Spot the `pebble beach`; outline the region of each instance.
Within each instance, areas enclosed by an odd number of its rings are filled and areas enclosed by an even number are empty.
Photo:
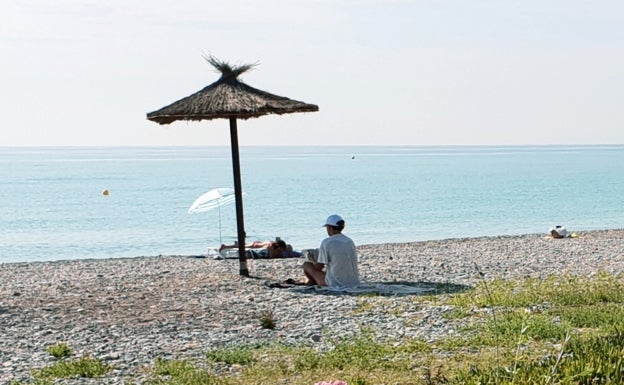
[[[157,358],[201,360],[210,349],[222,347],[279,343],[283,344],[328,347],[333,339],[344,339],[360,332],[363,327],[372,328],[380,338],[392,340],[415,336],[430,342],[457,332],[457,322],[442,316],[450,307],[437,305],[422,295],[365,297],[380,307],[358,312],[363,296],[338,294],[321,294],[300,288],[270,288],[267,283],[291,279],[302,280],[301,259],[248,260],[251,278],[239,277],[237,260],[217,260],[200,256],[147,256],[131,258],[0,264],[0,384],[31,379],[30,370],[53,364],[55,360],[45,350],[49,346],[63,342],[70,346],[75,357],[90,356],[106,362],[114,369],[103,379],[63,379],[64,384],[108,384],[143,383]],[[611,274],[624,273],[624,230],[578,232],[579,238],[551,239],[542,234],[453,239],[434,241],[369,245],[358,246],[360,273],[365,282],[398,283],[432,289],[441,284],[459,291],[469,289],[482,279],[537,277],[566,274],[588,276],[604,271]],[[259,317],[271,312],[277,326],[273,330],[261,328]]]

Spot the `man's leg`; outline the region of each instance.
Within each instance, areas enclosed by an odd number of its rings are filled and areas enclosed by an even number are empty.
[[[317,267],[318,266],[311,262],[306,262],[303,264],[304,274],[308,279],[308,283],[310,284],[322,286],[326,286],[325,277],[325,272]]]

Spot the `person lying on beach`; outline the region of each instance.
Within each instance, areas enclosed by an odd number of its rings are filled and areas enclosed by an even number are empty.
[[[280,258],[297,257],[301,255],[301,254],[294,251],[291,245],[280,239],[273,241],[256,241],[245,245],[245,248],[249,250],[257,249],[261,249],[259,253],[260,257],[269,258]],[[235,244],[229,245],[222,244],[219,250],[220,254],[223,250],[230,249],[237,249],[239,245]]]
[[[354,287],[360,284],[360,279],[358,269],[356,248],[354,242],[348,237],[342,233],[346,222],[338,215],[332,215],[328,217],[324,226],[329,237],[324,239],[320,245],[318,257],[318,261],[308,261],[303,264],[304,272],[308,280],[309,285],[327,286],[331,288],[345,288]]]

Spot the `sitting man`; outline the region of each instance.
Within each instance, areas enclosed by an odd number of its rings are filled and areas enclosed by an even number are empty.
[[[325,225],[327,233],[329,237],[323,240],[320,246],[318,258],[316,262],[310,261],[303,263],[304,273],[308,279],[308,284],[312,285],[327,286],[333,288],[353,287],[359,285],[360,281],[357,263],[357,256],[355,244],[351,239],[342,233],[346,222],[338,215],[330,215],[327,219]]]
[[[571,235],[564,226],[563,226],[558,225],[553,228],[549,229],[549,232],[552,237],[556,239],[571,237]]]

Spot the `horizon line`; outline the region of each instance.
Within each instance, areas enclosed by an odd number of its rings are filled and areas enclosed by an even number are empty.
[[[425,148],[460,147],[481,147],[485,148],[506,147],[609,147],[607,146],[619,147],[624,146],[624,143],[604,143],[600,144],[321,144],[303,145],[279,144],[263,145],[265,144],[251,145],[239,145],[239,148],[254,147],[333,147],[360,147],[365,148],[380,147]],[[200,145],[192,144],[188,145],[182,144],[129,144],[99,145],[95,144],[67,145],[51,144],[53,145],[0,145],[0,149],[31,148],[205,148],[210,147],[229,148],[230,144],[208,145]]]

